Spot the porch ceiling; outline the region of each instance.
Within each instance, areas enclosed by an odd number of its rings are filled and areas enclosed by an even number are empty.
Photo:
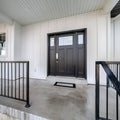
[[[6,15],[20,23],[22,25],[33,24],[31,23],[46,21],[48,20],[60,18],[85,13],[97,10],[102,9],[107,1],[108,0],[0,0],[0,11]]]

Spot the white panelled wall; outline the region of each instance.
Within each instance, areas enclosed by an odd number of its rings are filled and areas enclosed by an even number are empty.
[[[14,60],[19,61],[21,58],[21,43],[22,39],[21,41],[22,37],[22,26],[15,22],[14,23],[14,32],[15,30],[14,35]]]
[[[87,80],[89,84],[94,84],[95,82],[95,61],[98,60],[105,60],[112,59],[111,50],[110,50],[112,42],[109,37],[110,33],[110,15],[105,13],[101,10],[98,11],[92,12],[84,14],[58,19],[56,19],[48,21],[25,26],[22,26],[15,22],[12,24],[1,24],[0,27],[0,32],[6,32],[7,34],[7,56],[3,57],[4,58],[0,57],[0,60],[29,60],[30,62],[30,77],[33,78],[42,79],[46,79],[47,75],[47,34],[49,33],[65,31],[78,29],[87,28]],[[104,84],[104,80],[102,78],[102,84]]]
[[[6,55],[4,56],[0,56],[0,61],[3,60],[14,60],[14,22],[13,24],[1,23],[0,26],[0,33],[6,33],[6,47],[7,45],[6,50]]]
[[[114,42],[113,43],[113,51],[114,57],[113,55],[114,60],[119,61],[120,61],[120,16],[117,17],[112,20],[112,31],[113,29],[112,34],[113,32],[112,37]]]
[[[75,16],[67,17],[59,19],[57,19],[45,22],[39,23],[34,24],[22,27],[17,27],[17,30],[21,37],[16,43],[15,41],[15,51],[17,51],[17,54],[15,54],[15,58],[17,59],[17,55],[19,60],[29,60],[30,62],[30,76],[31,78],[44,79],[47,77],[47,34],[50,33],[64,31],[87,28],[87,80],[89,84],[94,84],[95,82],[95,61],[98,60],[107,60],[109,52],[109,48],[108,31],[109,23],[107,22],[110,22],[110,18],[109,14],[104,14],[103,11],[94,11],[96,12],[92,12]]]

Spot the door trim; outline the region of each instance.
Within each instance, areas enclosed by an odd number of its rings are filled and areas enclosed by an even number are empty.
[[[64,31],[49,33],[47,35],[47,76],[51,75],[50,74],[50,36],[54,36],[58,35],[69,34],[77,32],[84,32],[85,38],[85,79],[87,79],[87,28],[82,28],[84,29],[80,29],[65,31]]]

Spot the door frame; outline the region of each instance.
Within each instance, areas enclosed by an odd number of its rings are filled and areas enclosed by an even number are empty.
[[[85,79],[87,79],[87,28],[82,28],[84,29],[79,29],[64,31],[49,33],[47,35],[47,76],[51,75],[50,74],[50,36],[54,36],[58,35],[69,34],[77,32],[84,32],[85,37],[84,35],[85,39]]]

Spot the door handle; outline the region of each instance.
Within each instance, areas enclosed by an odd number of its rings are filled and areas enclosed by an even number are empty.
[[[58,60],[58,53],[56,53],[56,60]]]
[[[56,53],[56,63],[58,63],[58,53]]]

